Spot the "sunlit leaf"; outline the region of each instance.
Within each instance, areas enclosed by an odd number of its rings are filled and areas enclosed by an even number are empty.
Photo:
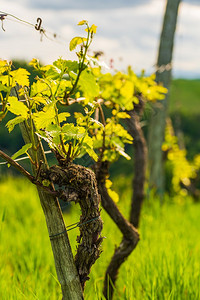
[[[21,86],[29,86],[29,77],[28,77],[30,74],[26,69],[20,68],[16,70],[10,72],[10,74],[13,78],[14,82],[16,82]]]
[[[97,29],[97,26],[94,24],[90,27],[90,31],[94,33],[96,33]]]
[[[44,72],[45,72],[45,78],[46,78],[54,80],[58,79],[60,77],[60,73],[61,71],[53,65],[47,65],[43,67],[40,70]]]
[[[34,101],[34,103],[39,104],[47,104],[47,102],[45,98],[46,97],[38,96],[34,96],[36,97],[32,97],[30,100]]]
[[[6,92],[7,93],[8,92],[10,88],[5,85],[0,83],[0,91]]]
[[[25,119],[25,118],[21,116],[17,116],[16,118],[12,119],[7,122],[6,127],[7,127],[9,132],[10,132],[14,129],[15,125],[22,123]]]
[[[80,139],[84,137],[85,135],[85,129],[84,127],[76,126],[75,128],[74,124],[65,124],[62,128],[62,132],[64,136],[65,140],[78,139]]]
[[[67,118],[70,117],[70,113],[66,112],[65,112],[58,114],[59,123],[63,123],[61,122],[66,121]]]
[[[82,37],[75,37],[70,41],[69,50],[72,51],[77,47],[77,45],[81,44],[85,41],[87,41],[87,39]]]
[[[120,90],[120,94],[124,97],[128,99],[132,98],[134,93],[134,86],[133,82],[129,81],[126,81],[123,85]]]
[[[0,82],[4,85],[10,86],[9,85],[9,76],[7,75],[4,75],[0,76]]]
[[[49,89],[46,83],[42,82],[39,79],[38,81],[33,83],[31,87],[31,96],[42,96],[44,99],[44,94],[47,95],[51,96],[50,95]]]
[[[51,104],[44,107],[43,111],[34,113],[33,116],[34,121],[36,125],[37,129],[46,128],[49,124],[54,123],[55,123],[55,109],[53,104]]]
[[[32,143],[27,143],[29,144],[26,144],[19,150],[13,155],[10,157],[14,160],[18,157],[26,153],[27,153],[28,150],[32,147]]]
[[[86,151],[89,155],[89,156],[95,160],[96,161],[98,161],[98,156],[93,149],[86,147],[84,147]]]
[[[117,112],[117,117],[120,118],[124,119],[129,118],[131,118],[130,115],[125,112],[119,112],[118,114]]]
[[[131,160],[131,158],[128,154],[124,152],[123,148],[117,147],[116,150],[120,155],[124,157],[128,160]]]
[[[92,98],[97,97],[99,94],[99,87],[96,82],[95,78],[92,73],[87,71],[88,70],[84,70],[81,74],[79,81],[79,85],[81,90],[83,93],[85,97]]]
[[[21,102],[16,98],[18,97],[11,96],[8,99],[9,105],[8,108],[7,106],[8,110],[16,115],[21,116],[26,119],[28,115],[28,109],[26,105],[22,102]]]
[[[111,189],[112,183],[109,179],[106,179],[106,180],[105,184],[109,195],[116,204],[119,200],[119,196],[116,192]]]
[[[36,69],[38,69],[39,65],[39,60],[35,58],[33,58],[29,63],[29,65],[35,68]]]
[[[79,21],[79,23],[77,25],[81,26],[82,25],[88,24],[88,21],[86,20],[81,20],[83,21]]]

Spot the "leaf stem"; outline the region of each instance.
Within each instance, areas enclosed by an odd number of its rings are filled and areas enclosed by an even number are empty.
[[[90,43],[91,45],[90,36],[89,26],[87,25],[88,30],[87,39],[85,47],[85,49],[84,53],[82,57],[82,62],[81,60],[80,65],[77,77],[76,78],[75,82],[70,92],[69,93],[65,92],[64,98],[65,100],[71,96],[74,92],[76,88],[81,74],[84,69],[84,65],[85,59],[87,52],[87,51],[88,50]]]

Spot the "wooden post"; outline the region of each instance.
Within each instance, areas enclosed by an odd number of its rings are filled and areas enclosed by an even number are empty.
[[[149,180],[150,188],[154,188],[159,196],[163,196],[164,190],[164,175],[163,156],[161,147],[164,140],[165,128],[165,122],[167,114],[169,92],[163,101],[159,102],[154,105],[154,110],[151,117],[149,129],[149,139],[148,143],[149,155]],[[157,66],[156,81],[163,84],[163,86],[169,89],[171,80],[172,60],[174,40],[175,33],[179,6],[181,0],[167,0],[167,4],[164,18],[162,31],[160,39],[160,44],[158,53]]]
[[[37,187],[40,200],[43,211],[45,216],[51,244],[54,257],[55,265],[58,278],[61,285],[63,300],[80,300],[84,299],[81,286],[80,281],[76,267],[74,261],[72,252],[63,217],[58,200],[58,199],[50,195],[44,191],[44,189]],[[37,141],[38,149],[38,154],[39,160],[42,160],[43,162],[42,168],[48,168],[48,164],[46,159],[42,145],[36,135],[35,137]],[[25,124],[24,123],[20,125],[23,138],[26,144],[31,142],[30,134]],[[34,161],[34,154],[32,151],[30,154]],[[34,175],[37,171],[33,168]]]

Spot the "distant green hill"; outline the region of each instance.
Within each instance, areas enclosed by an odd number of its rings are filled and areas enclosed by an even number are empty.
[[[172,83],[170,91],[170,101],[169,110],[170,114],[177,112],[187,115],[200,115],[200,79],[196,80],[178,79],[172,81]]]
[[[172,81],[172,85],[170,91],[169,112],[172,119],[174,128],[176,133],[181,133],[183,137],[182,141],[186,147],[188,155],[188,159],[193,159],[194,155],[200,152],[200,131],[199,127],[200,119],[200,80],[195,80],[177,79]]]

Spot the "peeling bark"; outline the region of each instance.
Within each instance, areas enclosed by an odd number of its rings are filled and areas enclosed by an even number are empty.
[[[98,193],[95,175],[92,171],[82,166],[69,163],[64,166],[52,166],[48,171],[41,173],[42,177],[49,179],[52,182],[59,185],[63,189],[60,189],[60,198],[64,201],[74,201],[79,204],[81,208],[80,226],[80,236],[77,237],[78,246],[75,258],[75,263],[80,279],[82,287],[84,290],[85,282],[90,278],[88,277],[91,267],[99,257],[101,253],[101,246],[102,240],[101,233],[103,225],[100,215],[100,211],[99,207],[100,197]],[[72,195],[69,199],[68,194]]]

